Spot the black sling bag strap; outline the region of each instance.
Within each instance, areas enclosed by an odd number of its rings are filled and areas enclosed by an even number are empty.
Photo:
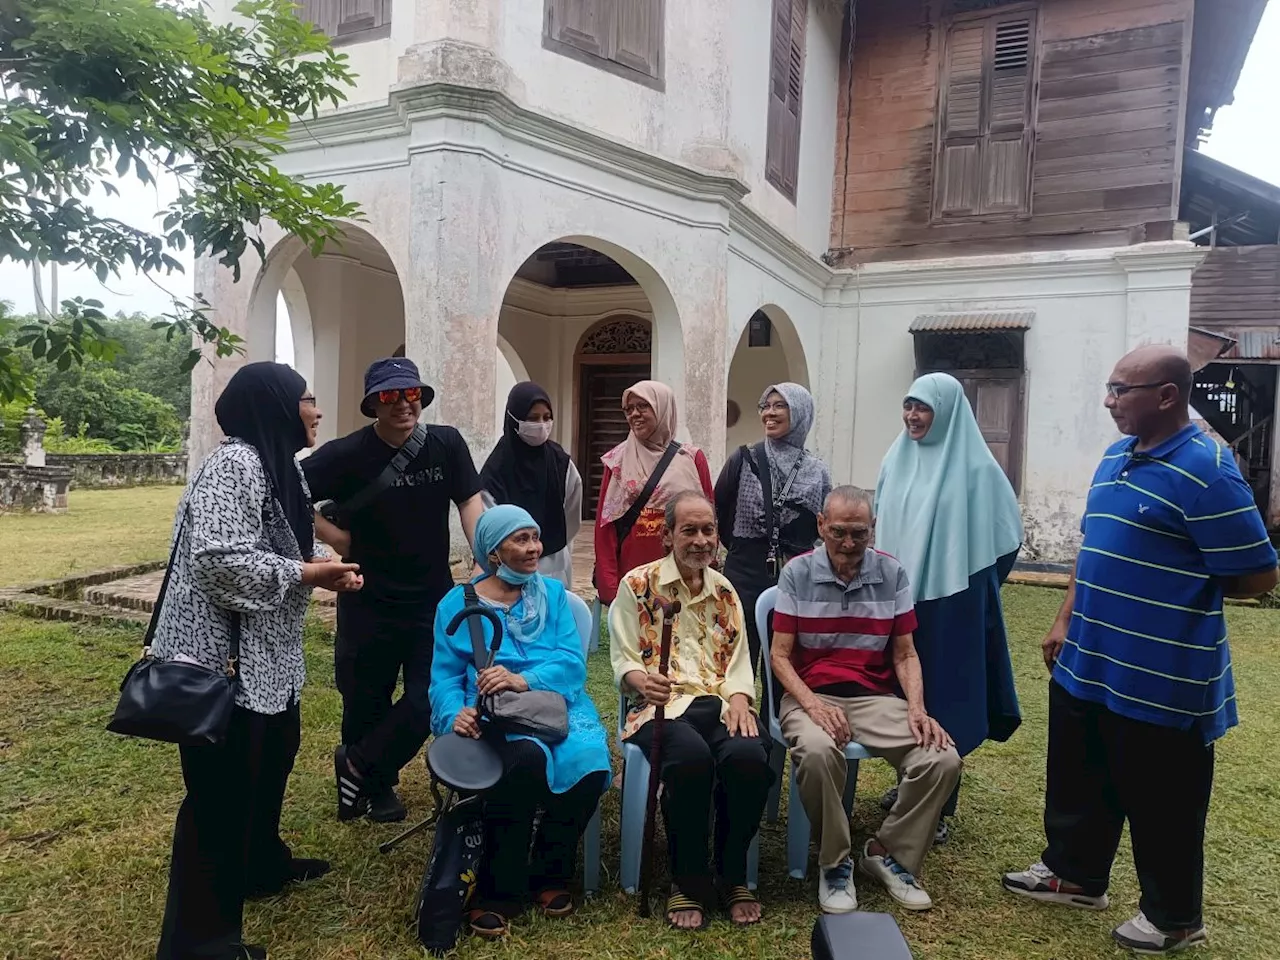
[[[781,566],[779,560],[780,526],[777,522],[778,514],[789,493],[805,457],[803,451],[794,465],[775,502],[772,489],[772,472],[767,455],[766,445],[762,442],[755,446],[754,455],[750,454],[744,445],[743,451],[753,472],[761,483],[764,512],[764,517],[769,543],[769,552],[766,562],[766,572],[776,582]]]
[[[427,438],[426,426],[418,422],[410,436],[377,478],[346,501],[336,506],[337,517],[346,519],[368,506],[399,479],[412,461],[418,456]]]
[[[628,510],[614,522],[617,541],[616,552],[620,564],[621,558],[622,544],[652,497],[661,479],[671,462],[681,449],[681,445],[673,440],[668,445],[662,457],[639,494]]]

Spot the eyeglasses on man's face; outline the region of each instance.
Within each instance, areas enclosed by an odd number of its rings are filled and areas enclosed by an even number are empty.
[[[402,397],[407,403],[415,403],[421,401],[422,391],[420,387],[413,387],[404,389],[384,390],[378,393],[379,403],[393,405],[399,402]]]
[[[827,533],[837,541],[851,540],[855,543],[861,543],[869,540],[873,529],[866,525],[858,525],[848,526],[836,524],[826,526]]]
[[[1138,384],[1128,384],[1113,382],[1109,382],[1105,384],[1108,395],[1114,399],[1118,399],[1135,390],[1156,389],[1165,386],[1167,382],[1158,382]]]

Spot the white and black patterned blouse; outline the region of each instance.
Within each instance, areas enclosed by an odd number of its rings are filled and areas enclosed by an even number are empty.
[[[305,678],[301,628],[313,588],[302,584],[302,560],[296,537],[269,485],[268,478],[255,448],[234,438],[221,444],[202,464],[179,503],[173,535],[181,538],[152,646],[152,655],[169,660],[181,653],[215,669],[225,666],[229,648],[232,617],[241,616],[240,682],[236,696],[237,705],[258,713],[276,715],[298,701]],[[316,560],[326,558],[326,553],[317,543]]]

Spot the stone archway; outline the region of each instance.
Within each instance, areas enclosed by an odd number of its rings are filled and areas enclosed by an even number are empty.
[[[320,442],[349,433],[365,422],[359,411],[365,369],[372,360],[390,355],[405,342],[404,303],[400,277],[385,246],[367,231],[354,225],[343,225],[341,237],[331,243],[317,256],[313,256],[298,237],[286,237],[270,251],[249,300],[247,354],[250,360],[274,359],[277,323],[288,322],[292,332],[295,368],[307,378],[326,416],[320,423]],[[284,300],[285,312],[279,310],[279,300]]]

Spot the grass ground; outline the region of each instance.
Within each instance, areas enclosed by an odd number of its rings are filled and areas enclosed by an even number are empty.
[[[71,490],[68,509],[64,514],[0,514],[0,586],[10,586],[69,576],[114,566],[164,559],[175,509],[183,488],[179,486],[154,486],[115,490]]]
[[[168,845],[181,785],[175,748],[115,737],[103,731],[119,679],[137,652],[138,632],[46,623],[0,615],[0,957],[28,960],[112,960],[150,956],[163,909]],[[922,878],[939,906],[923,916],[896,914],[918,957],[943,960],[1081,960],[1124,955],[1110,946],[1109,929],[1136,911],[1137,893],[1129,850],[1123,848],[1114,875],[1112,910],[1100,915],[1043,907],[1001,893],[999,872],[1028,864],[1040,854],[1047,686],[1037,644],[1062,595],[1054,591],[1014,587],[1006,592],[1011,641],[1025,721],[1009,744],[987,746],[971,757],[951,842],[931,854]],[[283,814],[287,840],[302,854],[328,856],[336,865],[333,874],[285,898],[248,906],[247,939],[268,943],[276,960],[405,960],[422,957],[409,926],[411,904],[431,840],[423,833],[386,857],[375,848],[398,828],[364,823],[340,826],[334,817],[330,754],[339,727],[339,700],[332,686],[332,638],[316,623],[305,638],[311,680],[303,702],[304,741]],[[1229,612],[1244,722],[1221,743],[1209,830],[1206,911],[1212,944],[1197,956],[1219,960],[1271,960],[1280,941],[1280,916],[1268,905],[1280,883],[1280,760],[1280,661],[1273,651],[1280,613],[1235,607]],[[763,828],[761,883],[767,919],[752,931],[733,930],[723,918],[697,935],[677,935],[657,920],[642,921],[616,886],[617,795],[604,799],[605,882],[603,892],[569,921],[522,920],[506,945],[464,941],[458,951],[463,958],[805,958],[815,914],[814,884],[790,880],[784,872],[784,822]],[[864,763],[854,826],[863,837],[882,816],[876,800],[892,779],[884,763]],[[611,727],[616,696],[609,690],[607,657],[602,651],[591,660],[591,688]],[[420,762],[406,771],[404,795],[415,816],[430,804]],[[886,896],[864,883],[859,894],[865,909],[891,911]]]

